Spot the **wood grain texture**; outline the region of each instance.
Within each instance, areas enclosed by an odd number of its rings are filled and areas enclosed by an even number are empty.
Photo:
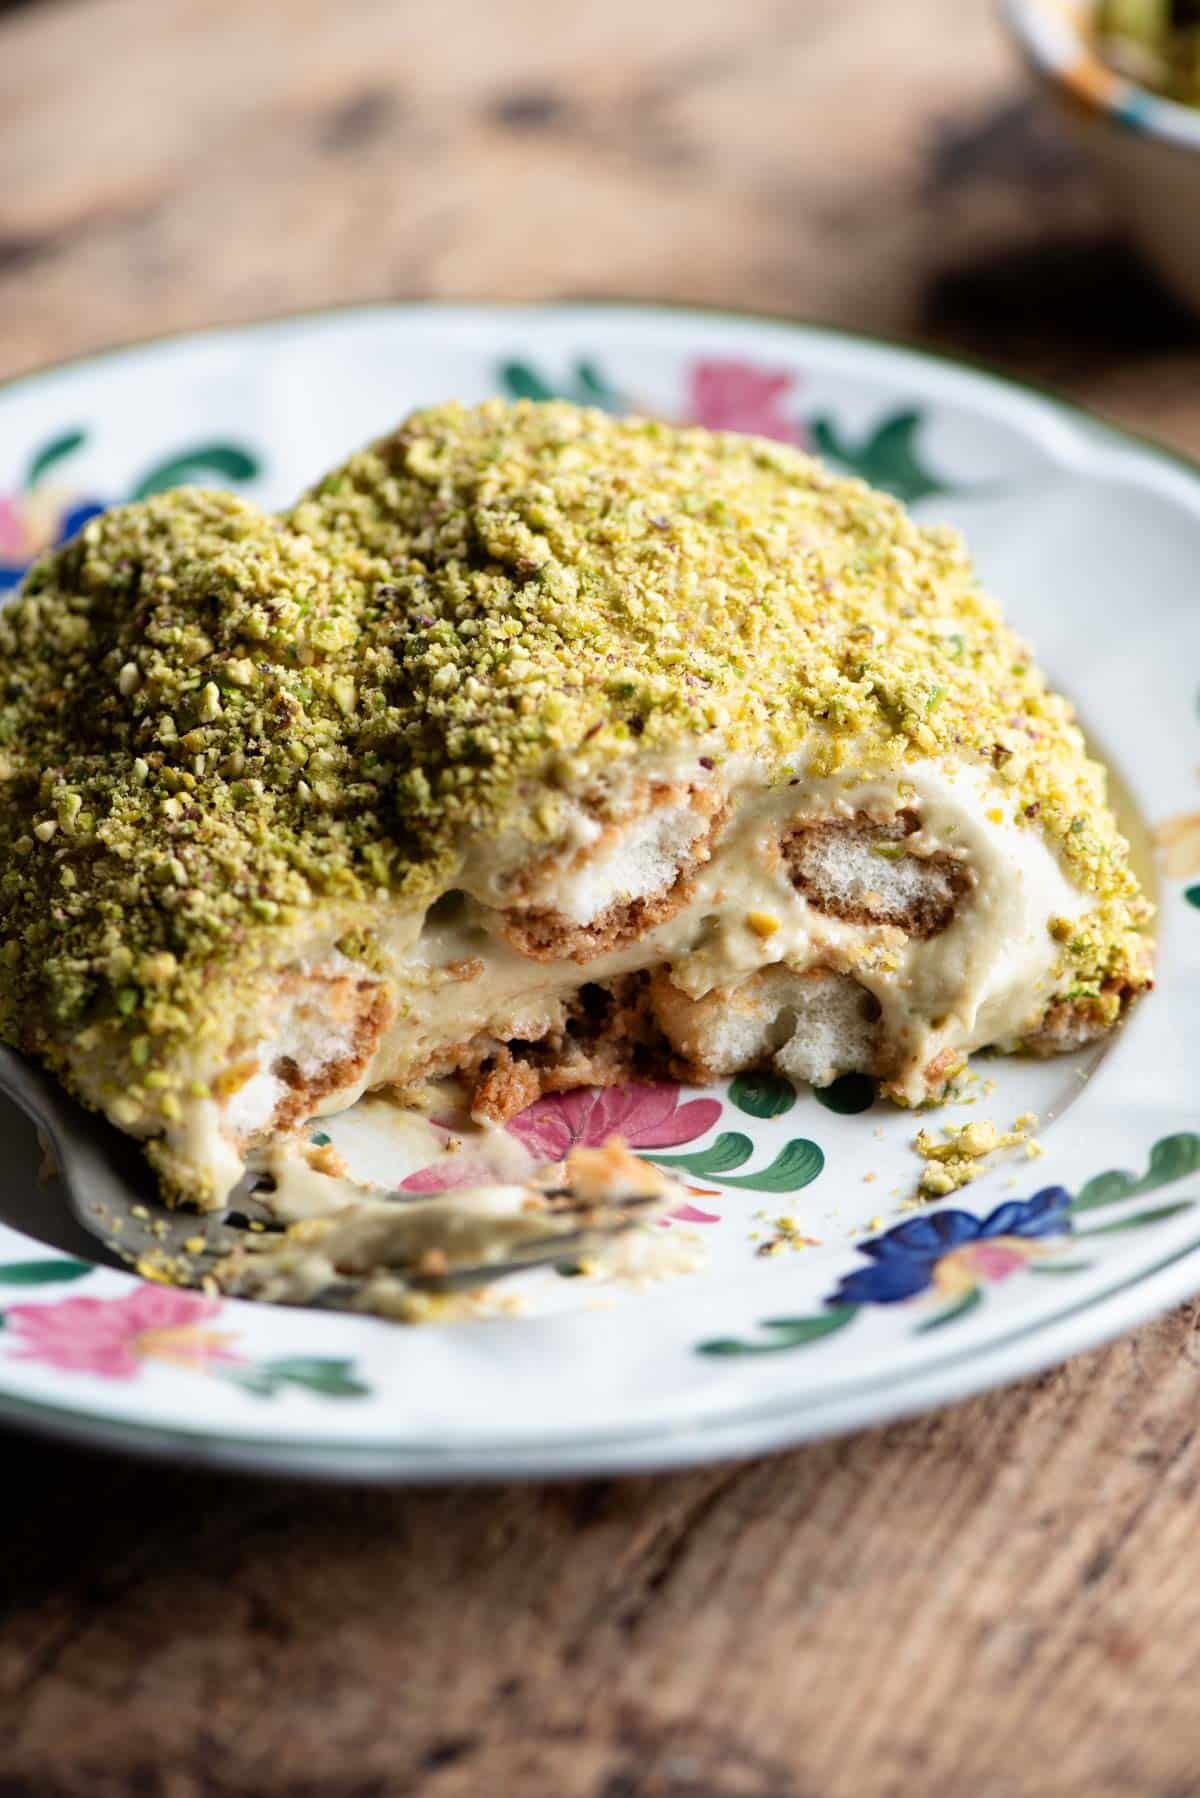
[[[762,1462],[654,1480],[401,1494],[317,1489],[140,1467],[6,1436],[0,1598],[0,1795],[504,1798],[1187,1798],[1200,1792],[1200,1567],[1195,1316],[1188,1309],[1053,1374],[920,1421]],[[1200,452],[1200,336],[1124,252],[1089,178],[1034,107],[986,0],[683,0],[560,7],[545,0],[441,0],[436,8],[373,0],[59,0],[0,13],[0,377],[102,344],[221,319],[377,296],[635,295],[755,307],[928,338],[1054,381],[1124,421]]]

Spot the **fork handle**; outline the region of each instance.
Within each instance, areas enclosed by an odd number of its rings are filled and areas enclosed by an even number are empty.
[[[128,1209],[129,1178],[115,1165],[112,1150],[121,1141],[103,1118],[86,1115],[52,1076],[9,1047],[0,1044],[0,1093],[12,1099],[50,1140],[62,1177],[62,1183],[73,1218],[89,1233],[91,1254],[122,1267],[126,1263],[112,1251],[99,1217],[105,1214],[119,1216]]]

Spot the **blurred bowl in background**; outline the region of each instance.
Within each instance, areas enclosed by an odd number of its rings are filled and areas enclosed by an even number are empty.
[[[1003,0],[1007,23],[1042,85],[1051,93],[1077,138],[1093,160],[1132,238],[1178,296],[1200,312],[1200,108],[1181,104],[1131,82],[1103,61],[1090,34],[1096,7],[1087,0]]]

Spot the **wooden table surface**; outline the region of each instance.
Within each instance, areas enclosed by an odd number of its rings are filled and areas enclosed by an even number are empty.
[[[6,1436],[0,1511],[0,1795],[428,1794],[430,1798],[1027,1798],[1184,1798],[1200,1792],[1200,1454],[1195,1315],[1189,1308],[1043,1378],[918,1421],[751,1464],[654,1479],[414,1493],[317,1489],[131,1464]],[[570,6],[547,0],[156,0],[0,1],[0,375],[147,333],[336,301],[385,296],[630,295],[748,306],[926,338],[1052,382],[1125,422],[1200,453],[1200,328],[1172,308],[1124,251],[1089,177],[1036,108],[988,0],[615,0]]]

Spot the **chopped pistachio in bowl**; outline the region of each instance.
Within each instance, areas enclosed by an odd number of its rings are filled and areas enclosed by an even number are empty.
[[[1004,0],[1004,12],[1010,29],[1043,86],[1053,95],[1072,131],[1093,162],[1128,232],[1173,293],[1200,311],[1200,48],[1200,12],[1171,0]]]
[[[1104,60],[1119,74],[1156,93],[1189,106],[1200,107],[1200,7],[1192,0],[1098,0],[1092,26],[1093,36]]]

